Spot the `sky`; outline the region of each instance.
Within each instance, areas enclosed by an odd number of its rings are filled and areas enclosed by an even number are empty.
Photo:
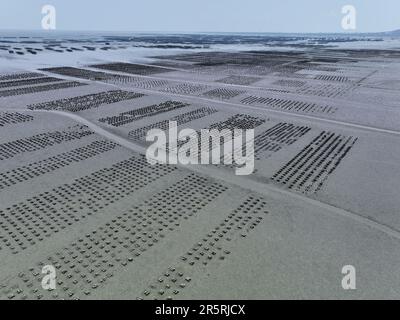
[[[41,9],[43,5],[50,4],[56,8],[56,26],[59,31],[126,31],[149,32],[153,31],[162,32],[290,32],[345,32],[341,27],[341,21],[343,17],[341,10],[344,5],[353,5],[357,11],[357,27],[356,32],[376,32],[400,29],[400,0],[394,0],[139,0],[0,0],[0,29],[23,30],[40,30],[42,17]]]

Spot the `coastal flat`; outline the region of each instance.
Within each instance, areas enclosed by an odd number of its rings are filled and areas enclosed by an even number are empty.
[[[176,42],[172,48],[138,48],[116,37],[102,42],[98,39],[81,39],[75,45],[66,41],[49,47],[45,42],[28,45],[10,45],[0,52],[0,235],[0,299],[248,299],[398,299],[400,295],[400,218],[399,214],[400,164],[400,52],[392,42],[354,42],[352,47],[315,45],[293,46],[285,39],[280,39],[281,47],[241,50],[204,48],[196,37],[188,39],[189,49]],[[245,176],[235,175],[235,167],[227,165],[150,165],[146,159],[146,133],[153,128],[167,129],[169,121],[177,121],[179,129],[234,128],[255,130],[255,173]],[[52,291],[42,290],[42,266],[55,266],[57,274],[57,288]],[[348,264],[357,269],[357,290],[344,290],[342,268]]]

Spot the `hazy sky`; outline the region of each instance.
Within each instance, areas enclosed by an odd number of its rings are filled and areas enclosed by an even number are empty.
[[[0,0],[0,29],[27,29],[32,30],[41,28],[41,7],[46,4],[55,5],[57,12],[57,30],[64,30],[135,31],[162,31],[169,32],[173,31],[190,32],[201,31],[214,32],[341,32],[342,6],[348,4],[354,5],[357,10],[357,32],[387,31],[396,29],[400,29],[400,0],[394,0],[140,0]]]

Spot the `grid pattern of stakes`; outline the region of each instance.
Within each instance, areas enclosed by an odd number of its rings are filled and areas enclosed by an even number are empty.
[[[0,144],[0,160],[8,159],[25,152],[31,152],[43,149],[61,143],[79,139],[93,134],[94,132],[85,126],[77,125],[76,126],[70,127],[62,131],[58,131],[43,133],[26,138],[22,138],[17,140]]]
[[[291,145],[312,129],[305,126],[296,126],[292,124],[282,122],[256,136],[254,140],[254,159],[257,160],[265,159],[269,157],[274,153],[279,151],[283,148]],[[233,150],[232,154],[221,154],[221,162],[223,164],[218,166],[228,168],[233,169],[239,167],[237,163],[235,163],[235,155],[243,156],[243,146],[241,146]],[[253,153],[245,154],[248,156],[252,155]]]
[[[127,85],[131,87],[150,90],[151,89],[165,86],[170,84],[170,82],[166,80],[154,79],[141,78],[129,76],[123,76],[117,75],[117,76],[110,78],[105,81],[108,83],[122,85]]]
[[[227,77],[226,77],[216,81],[216,82],[228,84],[241,85],[250,85],[262,79],[258,77],[243,76],[239,75],[232,75]]]
[[[305,74],[299,73],[277,73],[273,75],[276,77],[284,78],[301,79],[307,79],[309,76]]]
[[[54,68],[48,68],[42,69],[40,70],[45,71],[61,75],[90,80],[106,80],[111,78],[119,77],[116,75],[114,75],[103,72],[84,69],[72,67],[56,67]]]
[[[170,82],[165,80],[149,79],[150,80],[138,81],[134,81],[132,84],[133,87],[143,89],[150,89],[164,86],[169,84]]]
[[[118,114],[117,116],[113,116],[99,119],[100,122],[103,122],[113,126],[117,127],[148,117],[149,117],[166,112],[172,111],[173,110],[177,110],[189,106],[189,104],[184,103],[176,101],[167,101],[162,103],[145,107],[138,109],[136,109]]]
[[[277,93],[275,92],[282,93],[291,93],[291,91],[290,90],[286,90],[274,88],[263,88],[264,91],[272,92]]]
[[[210,151],[217,147],[220,148],[221,144],[225,143],[225,139],[234,139],[233,132],[234,129],[240,129],[244,130],[253,129],[265,123],[266,120],[248,115],[242,114],[237,114],[225,120],[210,125],[208,129],[215,129],[221,132],[223,130],[228,129],[228,136],[224,135],[220,140],[216,141],[215,139],[211,140],[208,136],[201,135],[199,130],[197,133],[197,148],[194,149],[197,150],[196,154],[191,154],[190,157],[195,158],[197,157],[200,162],[201,154],[201,145],[208,145],[208,151]],[[186,141],[179,141],[177,147],[178,148],[187,143]],[[169,152],[176,152],[175,148],[170,150],[167,143],[166,149]],[[185,150],[180,152],[186,152]]]
[[[179,94],[190,95],[195,94],[201,91],[203,91],[209,88],[209,86],[199,84],[181,83],[179,84],[174,86],[170,86],[166,87],[161,90],[162,91],[175,94]]]
[[[215,109],[207,107],[203,107],[174,117],[169,120],[164,120],[144,127],[133,130],[129,133],[129,138],[133,140],[144,140],[147,134],[151,129],[155,129],[168,130],[169,125],[169,121],[176,121],[178,126],[188,123],[195,120],[203,118],[214,113],[219,112]]]
[[[0,91],[0,97],[4,97],[20,95],[30,94],[48,91],[63,89],[81,86],[87,85],[88,84],[72,81],[63,81],[63,82],[41,86],[26,87]]]
[[[18,87],[21,86],[35,85],[45,83],[62,81],[62,79],[51,77],[44,77],[40,78],[36,78],[20,80],[8,81],[4,82],[0,82],[0,88]]]
[[[165,271],[145,289],[139,299],[163,299],[170,300],[178,297],[193,281],[193,277],[200,275],[207,274],[210,266],[223,268],[223,261],[233,254],[237,249],[237,242],[245,238],[263,221],[264,217],[269,212],[266,210],[267,202],[262,198],[249,196],[241,205],[228,215],[222,221],[196,242],[186,251],[174,265],[165,268]]]
[[[0,190],[10,186],[25,182],[35,178],[54,171],[93,157],[106,152],[113,150],[117,147],[117,144],[104,140],[98,140],[100,141],[95,141],[87,145],[46,159],[31,163],[25,166],[19,167],[6,172],[0,173]]]
[[[113,77],[108,78],[105,82],[113,84],[131,84],[141,82],[143,82],[145,79],[141,77],[137,77],[124,75],[113,75]]]
[[[333,173],[355,144],[358,138],[350,136],[346,136],[324,131],[318,136],[298,154],[273,175],[272,180],[276,182],[284,185],[288,188],[306,194],[310,194],[318,192],[329,177]]]
[[[25,73],[20,73],[10,74],[0,75],[0,81],[15,80],[21,79],[34,78],[43,77],[43,74],[31,72],[27,72]]]
[[[159,67],[144,65],[135,64],[127,63],[110,63],[108,64],[101,64],[93,65],[90,67],[101,69],[112,71],[121,72],[132,74],[143,75],[149,75],[173,71],[173,70],[168,69]]]
[[[324,106],[313,103],[298,101],[275,98],[269,97],[265,97],[249,96],[241,100],[241,103],[249,105],[262,105],[267,106],[271,108],[286,111],[292,111],[304,113],[321,113],[332,114],[336,112],[337,109],[338,108],[326,105]]]
[[[343,96],[347,94],[349,92],[355,89],[358,86],[350,85],[341,85],[323,84],[317,85],[313,84],[315,85],[307,85],[297,90],[296,93],[306,95],[334,98]]]
[[[77,223],[102,210],[164,176],[176,170],[172,165],[150,165],[144,157],[140,157],[134,157],[75,180],[71,183],[62,185],[15,204],[10,207],[0,211],[0,250],[6,250],[13,254],[17,254],[30,247]]]
[[[231,130],[238,129],[246,130],[247,129],[254,129],[259,126],[265,123],[267,121],[264,119],[252,116],[245,114],[235,114],[235,115],[224,121],[219,122],[211,125],[209,128],[211,129],[215,129],[220,130],[227,129]]]
[[[224,88],[218,88],[211,90],[204,93],[201,95],[203,96],[211,98],[215,98],[225,100],[230,99],[239,95],[245,93],[245,91],[232,89]]]
[[[35,264],[0,284],[0,299],[77,299],[90,296],[98,289],[105,285],[110,278],[125,270],[145,252],[152,249],[164,241],[166,235],[170,234],[180,227],[181,223],[199,213],[203,208],[223,194],[229,188],[225,186],[206,178],[191,174],[177,183],[154,195],[126,212],[114,214],[110,221],[94,229],[86,235],[58,250],[46,259]],[[54,265],[57,270],[57,287],[55,291],[41,290],[42,275],[41,270],[43,266],[49,264]],[[244,217],[238,220],[246,222],[242,231],[247,233],[253,225]],[[234,224],[231,229],[236,233],[238,222],[233,219]],[[254,214],[256,210],[253,205],[250,210],[249,215]]]
[[[319,80],[326,81],[343,82],[350,82],[349,78],[345,76],[329,75],[319,75],[314,78],[314,79]]]
[[[262,154],[265,159],[265,153],[271,154],[280,150],[284,147],[291,145],[304,135],[312,129],[306,126],[298,126],[288,123],[281,122],[272,127],[261,134],[256,136],[254,141],[255,155],[255,160],[260,160]]]
[[[296,87],[296,88],[304,86],[306,83],[305,81],[295,80],[290,80],[280,79],[282,80],[278,80],[272,83],[272,85],[275,85],[285,87]]]
[[[29,115],[22,114],[17,112],[0,112],[0,127],[2,127],[6,125],[21,123],[31,121],[35,118],[33,116]]]
[[[110,91],[69,98],[47,102],[30,105],[29,104],[28,109],[35,110],[59,110],[73,112],[77,112],[98,107],[105,104],[111,104],[116,102],[138,98],[144,96],[143,94],[133,92],[118,90],[113,90],[115,91]]]

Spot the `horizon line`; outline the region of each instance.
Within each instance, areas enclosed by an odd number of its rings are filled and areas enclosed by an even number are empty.
[[[389,31],[374,31],[364,32],[350,31],[346,31],[338,32],[340,31],[330,32],[326,31],[318,32],[313,31],[311,32],[294,32],[260,31],[175,31],[165,31],[135,30],[86,30],[64,29],[49,30],[37,29],[20,29],[0,28],[0,32],[6,31],[11,32],[41,32],[45,33],[70,32],[76,32],[99,33],[103,32],[106,33],[130,33],[153,34],[161,33],[166,34],[300,34],[312,34],[321,35],[325,34],[350,35],[357,35],[380,34],[388,34],[393,33],[400,30],[400,29],[397,29]]]

